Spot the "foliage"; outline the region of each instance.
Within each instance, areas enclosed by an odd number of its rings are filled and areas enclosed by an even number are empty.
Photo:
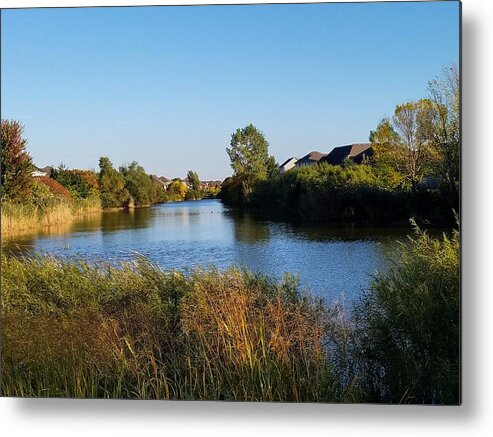
[[[197,173],[191,170],[187,172],[187,181],[191,189],[195,191],[200,191],[201,189],[201,185],[199,177]]]
[[[135,160],[130,165],[120,167],[120,172],[123,176],[125,180],[125,188],[129,193],[133,201],[135,206],[146,206],[159,201],[162,199],[162,195],[164,195],[163,190],[159,184],[149,175],[145,171]]]
[[[375,281],[370,291],[361,301],[355,310],[357,351],[363,388],[368,397],[369,402],[459,404],[460,326],[459,316],[460,294],[459,234],[455,231],[451,238],[433,239],[425,233],[421,233],[408,244],[402,247],[401,254],[395,269]]]
[[[435,123],[436,115],[432,102],[427,99],[422,99],[418,101],[406,103],[396,106],[393,118],[393,127],[399,136],[399,140],[395,145],[393,152],[398,163],[398,169],[410,183],[413,189],[417,189],[418,184],[426,175],[431,173],[431,162],[433,159],[433,150],[430,139],[435,128]]]
[[[274,156],[269,156],[269,157],[266,164],[267,178],[270,179],[280,175],[281,173],[279,166]]]
[[[87,198],[91,196],[99,196],[99,183],[98,178],[95,172],[88,170],[68,169],[62,164],[56,169],[52,169],[51,177],[65,187],[66,187],[73,197],[78,198]]]
[[[238,129],[231,137],[230,147],[226,149],[231,161],[231,165],[234,171],[234,175],[240,183],[243,198],[248,199],[253,190],[254,184],[258,181],[267,179],[267,164],[269,159],[268,150],[269,145],[262,132],[257,129],[252,123],[242,129]]]
[[[167,196],[169,201],[184,201],[187,194],[188,188],[185,182],[184,182],[179,179],[174,179],[168,187]]]
[[[33,182],[32,177],[32,172],[34,168],[31,157],[26,150],[27,142],[22,136],[24,128],[20,122],[13,120],[5,120],[1,119],[1,197],[20,202],[28,200],[31,195]]]
[[[36,190],[37,190],[36,194],[40,195],[40,185],[44,186],[53,196],[57,196],[63,198],[69,199],[72,198],[70,191],[57,181],[48,176],[42,176],[33,178],[33,182],[36,186]]]
[[[448,191],[458,194],[460,174],[460,89],[459,72],[456,66],[451,66],[444,69],[442,75],[429,82],[428,89],[429,95],[436,114],[436,124],[433,133],[433,143],[439,155],[440,159],[437,166],[437,172],[440,177],[440,181]]]
[[[414,192],[400,186],[401,180],[392,168],[369,165],[362,165],[347,163],[343,166],[334,166],[325,163],[315,166],[305,166],[292,169],[274,178],[257,183],[247,206],[281,218],[331,222],[340,223],[341,221],[362,224],[392,224],[407,225],[409,217],[415,217],[421,224],[446,224],[454,222],[452,207],[437,193],[421,189]],[[223,202],[229,205],[236,206],[244,204],[241,187],[234,177],[225,180],[222,186],[220,196]]]
[[[108,157],[101,157],[99,161],[99,169],[100,167],[99,177],[100,197],[103,208],[116,208],[128,205],[130,199],[130,195],[125,185],[125,177],[115,169]]]

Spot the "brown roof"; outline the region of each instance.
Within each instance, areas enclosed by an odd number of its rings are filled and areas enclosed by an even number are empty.
[[[355,143],[347,145],[336,147],[328,154],[320,160],[320,163],[326,162],[332,165],[341,165],[345,160],[350,158],[353,162],[357,163],[361,163],[364,157],[370,157],[373,155],[373,151],[371,147],[371,143]]]
[[[296,166],[304,165],[312,163],[316,163],[322,158],[327,155],[321,153],[317,151],[312,151],[300,159],[296,162]]]

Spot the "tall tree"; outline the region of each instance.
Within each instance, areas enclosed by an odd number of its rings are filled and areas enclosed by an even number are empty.
[[[230,147],[226,149],[231,161],[231,165],[235,173],[235,177],[239,179],[242,187],[243,196],[246,200],[250,195],[256,181],[267,179],[268,147],[269,145],[262,132],[257,129],[252,123],[242,129],[238,129],[231,137]]]
[[[431,142],[431,138],[436,118],[435,110],[431,101],[427,99],[422,99],[418,101],[405,103],[397,106],[394,113],[393,120],[393,129],[399,134],[399,140],[398,145],[400,150],[398,157],[400,164],[400,170],[409,181],[413,189],[416,189],[417,185],[421,180],[430,170],[430,163],[433,157],[433,151]]]
[[[267,170],[267,177],[270,179],[275,177],[281,174],[279,166],[274,156],[269,156],[269,157],[266,164]]]
[[[128,204],[130,196],[128,191],[125,187],[125,177],[114,168],[108,157],[101,157],[99,161],[99,169],[100,167],[99,177],[100,195],[103,208],[112,208],[124,206]]]
[[[149,205],[157,200],[156,184],[153,181],[152,177],[145,172],[144,168],[134,161],[128,165],[120,167],[120,172],[125,179],[125,186],[133,200],[136,206],[140,206]]]
[[[199,191],[200,191],[201,187],[200,180],[198,175],[197,172],[190,170],[187,174],[187,180],[192,190]]]
[[[443,183],[453,192],[458,193],[460,172],[460,81],[458,68],[454,65],[444,68],[441,76],[437,77],[428,83],[428,91],[430,100],[433,104],[436,115],[436,121],[433,138],[435,147],[440,156],[440,163],[438,169]]]
[[[20,122],[13,120],[1,120],[1,196],[12,200],[21,201],[28,200],[32,192],[33,181],[32,172],[34,168],[31,157],[26,150],[27,140],[22,137],[24,127]]]

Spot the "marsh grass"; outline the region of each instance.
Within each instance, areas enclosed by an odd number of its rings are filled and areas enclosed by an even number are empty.
[[[114,268],[104,264],[94,266],[81,262],[65,262],[49,258],[15,259],[2,257],[2,326],[3,334],[2,357],[2,393],[8,396],[40,396],[172,399],[204,399],[302,401],[335,401],[340,395],[334,372],[324,351],[325,311],[320,303],[298,292],[296,283],[288,277],[279,283],[241,270],[196,270],[189,276],[175,272],[165,272],[144,260]]]
[[[391,271],[377,277],[368,291],[352,310],[330,307],[300,291],[296,279],[289,275],[280,280],[237,269],[223,271],[197,269],[188,274],[164,270],[144,259],[115,266],[57,259],[48,257],[18,258],[2,256],[2,395],[7,396],[217,400],[417,403],[456,404],[460,402],[459,305],[459,233],[439,239],[421,233],[402,247],[399,260]]]
[[[77,199],[55,198],[43,201],[43,204],[37,204],[33,202],[18,203],[11,202],[6,200],[2,201],[1,210],[1,236],[8,236],[43,227],[66,224],[72,221],[77,217],[81,215],[102,210],[99,198]]]

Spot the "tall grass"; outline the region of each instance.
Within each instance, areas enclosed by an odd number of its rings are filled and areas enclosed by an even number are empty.
[[[354,333],[357,355],[353,358],[361,365],[358,371],[362,388],[368,401],[399,403],[456,404],[460,402],[460,295],[459,234],[455,231],[450,238],[435,239],[418,231],[419,235],[411,240],[411,244],[402,248],[398,265],[387,274],[378,278],[355,309],[356,327]]]
[[[378,277],[353,312],[328,307],[298,289],[297,282],[289,275],[278,281],[242,270],[196,270],[189,274],[163,270],[143,259],[113,267],[103,263],[95,265],[80,261],[64,261],[50,257],[18,258],[2,257],[2,393],[7,396],[32,396],[290,401],[442,403],[459,403],[459,235],[439,240],[421,234],[402,248],[400,261],[391,272]]]
[[[94,212],[101,210],[100,200],[96,198],[80,199],[75,200],[58,197],[46,200],[41,204],[37,204],[33,202],[18,203],[10,202],[6,200],[2,201],[1,210],[1,236],[7,236],[29,230],[55,225],[59,225],[68,223],[78,216],[84,214]]]
[[[83,262],[65,262],[48,258],[21,260],[3,257],[2,262],[2,314],[3,320],[2,393],[9,396],[42,396],[241,400],[334,401],[340,397],[334,374],[324,352],[323,336],[326,320],[321,304],[299,293],[291,279],[277,282],[235,269],[222,273],[214,270],[198,270],[188,276],[175,272],[165,272],[145,261],[121,265],[118,270],[107,265],[92,266]]]

